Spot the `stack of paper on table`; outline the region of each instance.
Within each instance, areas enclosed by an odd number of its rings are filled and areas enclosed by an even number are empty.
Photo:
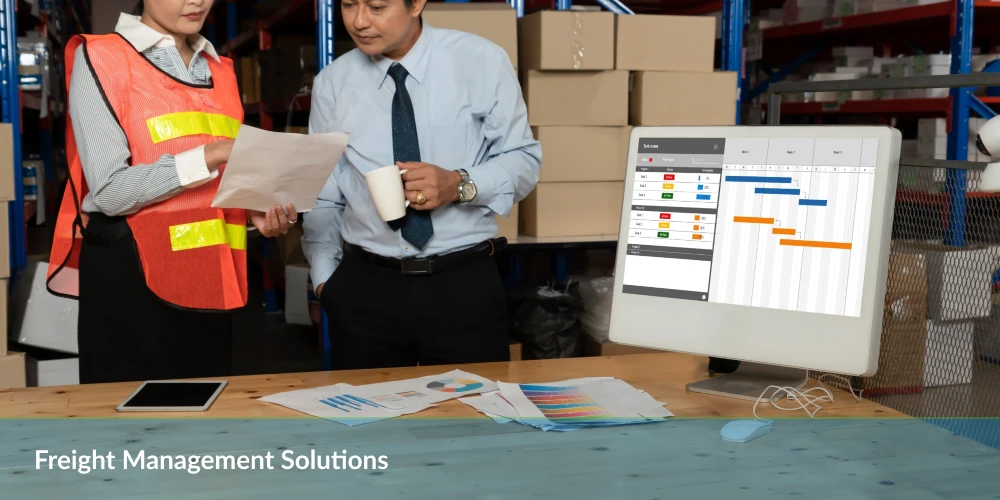
[[[285,392],[264,397],[261,401],[276,404],[311,415],[350,426],[354,426],[418,412],[444,401],[465,395],[497,390],[497,384],[476,375],[459,370],[454,370],[443,374],[411,379],[358,386],[342,383],[323,387]]]
[[[499,383],[499,390],[460,400],[501,423],[513,421],[545,430],[570,431],[588,427],[602,427],[657,422],[674,415],[664,408],[665,403],[659,402],[643,391],[639,391],[620,379],[603,377],[599,378],[576,379],[542,384],[519,384]]]

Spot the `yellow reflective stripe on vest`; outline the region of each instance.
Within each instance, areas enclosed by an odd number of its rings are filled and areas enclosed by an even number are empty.
[[[154,144],[178,138],[197,135],[207,135],[218,137],[236,138],[241,125],[239,121],[226,115],[197,112],[179,112],[148,119],[147,124]]]
[[[172,250],[177,251],[187,250],[219,245],[226,245],[236,250],[247,250],[247,229],[245,225],[228,224],[222,219],[215,219],[206,221],[172,226],[169,228]]]

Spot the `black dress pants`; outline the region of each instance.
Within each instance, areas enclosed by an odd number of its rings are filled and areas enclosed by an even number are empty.
[[[348,251],[334,274],[324,286],[320,301],[329,316],[333,366],[335,370],[450,364],[502,361],[509,361],[506,297],[502,281],[493,258],[484,257],[461,267],[428,275],[403,275],[400,270],[381,266]]]
[[[179,308],[160,299],[147,287],[133,236],[129,234],[107,245],[85,243],[81,249],[78,331],[80,374],[80,383],[91,383],[227,376],[232,372],[233,313],[229,312],[198,312]],[[93,214],[88,224],[88,232],[102,233],[111,226],[123,223],[121,219]]]

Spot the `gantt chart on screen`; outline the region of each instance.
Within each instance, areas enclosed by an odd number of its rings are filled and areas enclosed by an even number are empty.
[[[878,140],[857,138],[717,139],[639,138],[623,279],[625,293],[858,317],[861,311],[862,287],[874,187]]]

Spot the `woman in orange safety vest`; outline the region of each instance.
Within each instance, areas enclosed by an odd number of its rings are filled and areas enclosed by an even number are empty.
[[[48,288],[55,294],[79,298],[78,340],[81,383],[223,376],[231,374],[233,313],[247,305],[247,231],[250,224],[266,238],[285,233],[297,216],[294,206],[277,207],[265,212],[212,208],[211,204],[243,119],[243,107],[231,60],[219,56],[210,42],[198,35],[214,0],[143,0],[132,15],[122,14],[114,34],[75,36],[66,47],[69,117],[67,129],[67,155],[70,167],[69,183],[61,205],[49,266]]]

